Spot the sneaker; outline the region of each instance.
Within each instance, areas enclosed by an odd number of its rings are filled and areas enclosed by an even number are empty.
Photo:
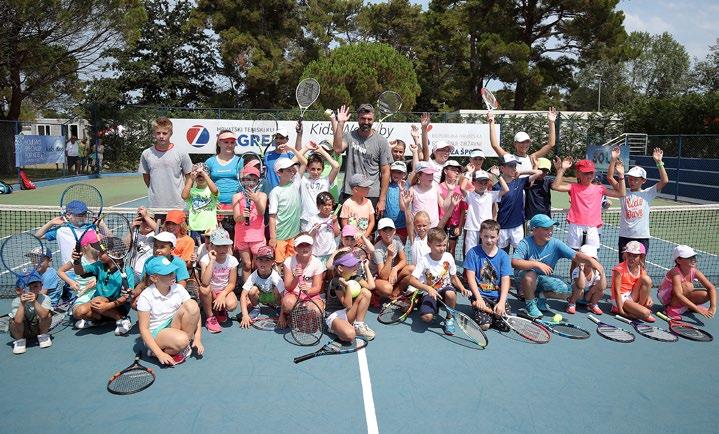
[[[26,352],[26,339],[22,338],[23,339],[18,339],[13,342],[13,354],[22,354]]]
[[[611,309],[611,313],[614,314],[619,314],[619,309],[614,305],[612,305]]]
[[[529,300],[525,302],[525,304],[528,315],[534,318],[539,318],[543,316],[543,313],[538,309],[537,304],[537,299],[535,298],[536,299]]]
[[[224,310],[217,311],[213,311],[214,317],[216,318],[217,322],[221,324],[227,321],[228,317],[228,313],[227,310],[223,309]]]
[[[256,306],[252,308],[252,309],[248,314],[251,319],[255,319],[259,317],[261,313],[261,310],[259,306]]]
[[[354,326],[357,334],[364,337],[368,340],[373,340],[375,336],[375,332],[367,326],[367,324],[363,322],[357,322]]]
[[[569,314],[575,314],[576,312],[576,305],[574,304],[568,304],[565,311]]]
[[[603,312],[599,307],[597,304],[592,304],[588,307],[590,311],[596,315],[602,315],[603,313]]]
[[[41,348],[47,348],[51,346],[52,342],[51,338],[49,334],[41,334],[37,336],[37,337],[40,349]]]
[[[208,331],[212,333],[218,333],[222,331],[222,329],[218,322],[216,317],[215,316],[211,316],[206,319],[206,321],[205,325]]]
[[[96,326],[95,325],[95,323],[91,320],[79,319],[75,324],[75,328],[80,329],[84,329],[88,328]]]
[[[546,302],[546,298],[541,297],[537,297],[535,298],[537,301],[537,308],[541,311],[547,311],[549,310],[547,305]]]
[[[131,319],[127,316],[125,316],[125,317],[121,319],[116,321],[116,327],[114,333],[115,335],[119,336],[127,334],[132,326]]]
[[[449,318],[445,320],[445,321],[443,329],[444,329],[444,333],[451,336],[455,334],[456,329],[455,324],[455,322],[453,318]]]

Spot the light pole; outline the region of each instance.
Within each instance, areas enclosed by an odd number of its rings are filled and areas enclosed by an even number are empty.
[[[597,99],[598,97],[597,108],[597,112],[601,112],[601,81],[602,75],[600,74],[594,74],[598,81],[598,92]]]

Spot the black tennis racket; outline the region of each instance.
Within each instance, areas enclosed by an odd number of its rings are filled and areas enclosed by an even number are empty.
[[[352,253],[360,262],[362,262],[368,259],[368,254],[366,250],[362,247],[358,245],[357,245],[351,249]]]
[[[635,336],[630,332],[621,328],[605,323],[590,314],[587,317],[597,325],[596,332],[601,336],[609,340],[622,343],[630,343],[635,340]]]
[[[300,109],[300,117],[299,122],[302,122],[306,111],[318,98],[321,90],[320,85],[316,79],[312,78],[305,78],[296,86],[296,100]]]
[[[532,317],[525,312],[521,311],[518,312],[518,316],[532,321],[546,328],[551,332],[560,336],[572,339],[587,339],[591,336],[590,332],[573,324],[563,321],[556,322]]]
[[[637,333],[650,339],[662,342],[676,342],[679,337],[666,330],[653,326],[649,324],[634,320],[631,320],[620,315],[615,315],[615,318],[633,326]]]
[[[248,214],[244,219],[244,224],[249,227],[250,221],[249,213],[251,208],[251,201],[247,193],[253,193],[262,189],[260,184],[265,177],[265,169],[262,159],[259,154],[252,152],[242,154],[243,164],[238,167],[239,192],[241,192],[245,200],[245,208]],[[256,166],[260,175],[258,179],[255,179],[251,176],[242,176],[242,170],[252,164]]]
[[[155,375],[152,369],[144,366],[139,363],[141,353],[137,353],[133,363],[129,366],[111,377],[107,384],[107,390],[111,393],[119,395],[127,395],[136,393],[146,389],[154,383],[155,379]]]
[[[65,189],[61,195],[60,202],[61,214],[71,230],[76,241],[76,249],[79,253],[81,249],[81,241],[89,230],[94,230],[99,219],[101,218],[103,209],[103,198],[98,189],[90,185],[84,184],[73,184]],[[67,209],[68,205],[75,206],[79,201],[87,207],[87,212],[85,216],[70,217]],[[79,236],[76,230],[79,227],[85,228]],[[87,224],[88,219],[93,222]]]
[[[437,300],[455,320],[455,321],[464,334],[474,342],[481,348],[485,348],[488,344],[488,339],[486,335],[479,325],[471,318],[467,315],[447,305],[442,299],[438,297]]]
[[[505,315],[500,318],[511,330],[524,339],[533,343],[542,344],[548,343],[551,339],[551,334],[545,327],[533,321],[518,316],[510,315]]]
[[[97,230],[102,236],[100,243],[101,248],[106,252],[115,267],[120,273],[122,280],[122,288],[123,294],[129,294],[130,290],[125,268],[126,260],[134,246],[133,233],[128,219],[123,215],[116,213],[107,213],[98,222]]]
[[[713,341],[713,337],[710,333],[691,324],[685,323],[679,319],[667,317],[663,312],[658,312],[657,316],[668,322],[669,326],[671,332],[683,338],[695,341],[704,342],[709,342]]]
[[[269,306],[261,306],[253,312],[250,312],[250,318],[252,327],[264,331],[272,331],[277,329],[277,324],[280,313],[275,307]]]
[[[363,337],[357,336],[355,339],[354,343],[345,344],[338,341],[331,341],[315,352],[294,358],[294,363],[300,363],[318,356],[344,354],[356,352],[364,348],[368,345],[367,339]]]
[[[319,306],[308,296],[305,290],[300,290],[297,300],[290,313],[291,330],[291,334],[294,340],[298,345],[305,346],[311,346],[317,344],[321,338],[323,333],[323,313]],[[300,276],[298,278],[302,279],[304,277]]]
[[[421,293],[421,291],[415,291],[409,294],[403,294],[389,302],[384,304],[377,318],[378,322],[385,324],[395,324],[403,321],[410,315],[414,308]]]

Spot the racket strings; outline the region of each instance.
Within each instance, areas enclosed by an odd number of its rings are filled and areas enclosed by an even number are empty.
[[[548,342],[551,338],[548,331],[542,327],[528,320],[517,317],[510,317],[506,320],[517,333],[525,338],[535,342]]]
[[[673,332],[679,335],[689,339],[700,341],[708,341],[712,340],[711,336],[707,334],[701,330],[687,325],[677,324],[673,324],[670,328]]]
[[[411,306],[410,300],[406,299],[402,299],[400,300],[396,300],[384,306],[378,317],[378,322],[395,322],[400,320]]]
[[[292,334],[296,341],[301,345],[310,345],[316,343],[321,336],[322,332],[322,319],[319,311],[315,310],[314,306],[311,307],[309,302],[300,304],[291,311],[290,316],[292,327]]]
[[[320,85],[316,80],[312,79],[304,79],[298,86],[296,90],[296,99],[298,103],[301,107],[308,107],[314,103],[318,97],[320,93]]]
[[[556,331],[561,334],[566,336],[577,337],[582,337],[582,338],[590,336],[589,332],[579,328],[567,325],[561,324],[550,326]]]
[[[98,209],[102,208],[103,203],[101,194],[99,192],[95,187],[85,184],[76,184],[67,188],[63,193],[61,206],[64,208],[72,201],[80,201],[84,203],[90,211],[94,209]],[[90,212],[88,212],[88,217],[90,217]]]
[[[634,341],[634,336],[630,333],[622,329],[614,327],[607,325],[600,325],[597,330],[598,333],[612,340],[620,342],[630,342]]]
[[[122,373],[118,376],[110,381],[108,388],[111,392],[121,394],[127,394],[139,391],[147,387],[154,382],[154,376],[149,372],[143,369],[134,369]]]
[[[665,341],[673,341],[677,340],[677,337],[669,332],[653,326],[646,324],[641,324],[637,326],[637,332],[647,337],[658,340]]]
[[[462,313],[458,313],[456,317],[456,321],[458,325],[463,331],[467,335],[478,344],[483,347],[487,345],[488,341],[486,336],[479,325],[468,317]]]
[[[25,274],[30,272],[36,268],[44,257],[44,252],[43,245],[40,239],[28,232],[15,234],[6,239],[0,248],[0,256],[4,266],[11,272],[15,274]]]
[[[400,109],[402,105],[402,101],[401,97],[398,93],[391,91],[386,91],[381,94],[378,100],[378,108],[381,112],[388,113],[396,113]]]

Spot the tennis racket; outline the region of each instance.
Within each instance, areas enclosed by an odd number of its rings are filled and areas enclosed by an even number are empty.
[[[261,189],[260,184],[265,175],[262,159],[259,155],[253,152],[248,152],[243,155],[243,163],[238,173],[239,187],[239,191],[242,193],[245,200],[245,208],[248,214],[244,219],[245,226],[250,226],[250,219],[249,214],[251,207],[251,200],[247,193],[253,193]],[[260,175],[258,179],[248,176],[243,177],[241,173],[244,167],[254,163],[257,167]]]
[[[141,353],[137,353],[133,363],[129,366],[121,371],[113,375],[108,382],[107,386],[107,390],[111,393],[119,395],[127,395],[136,393],[146,389],[154,383],[155,379],[155,375],[152,369],[144,366],[139,363]]]
[[[268,331],[272,331],[277,329],[277,323],[279,316],[279,311],[275,307],[267,306],[262,306],[250,312],[251,326],[259,330]]]
[[[397,113],[401,108],[403,102],[401,96],[397,92],[391,91],[383,91],[379,96],[377,100],[377,106],[379,111],[382,116],[379,122],[381,124],[385,120],[391,116]]]
[[[251,145],[256,146],[261,150],[260,155],[262,163],[269,148],[274,142],[273,134],[277,130],[278,126],[276,118],[270,113],[260,113],[252,123],[251,132],[252,134]],[[260,175],[263,175],[262,170]]]
[[[88,231],[96,228],[97,221],[102,217],[103,203],[103,198],[98,189],[90,185],[84,184],[73,184],[65,189],[61,195],[60,202],[61,214],[71,230],[76,241],[76,250],[79,252],[82,248],[80,242]],[[85,221],[82,225],[78,225],[78,221],[72,222],[68,216],[67,206],[75,201],[84,203],[88,210],[86,217],[80,218]],[[82,233],[79,237],[76,229],[79,227],[85,227]],[[86,221],[91,219],[92,223],[88,225]]]
[[[533,321],[518,316],[510,315],[505,315],[500,318],[508,327],[518,335],[523,338],[534,343],[543,344],[549,342],[551,339],[551,334],[545,327]]]
[[[482,98],[487,108],[487,110],[491,111],[495,110],[499,108],[499,104],[496,98],[491,91],[486,88],[481,88],[481,94]]]
[[[14,275],[19,278],[27,276],[37,269],[46,253],[45,249],[41,240],[33,234],[28,232],[22,232],[11,236],[5,239],[0,248],[0,259],[7,270]]]
[[[120,214],[116,213],[107,213],[98,223],[98,232],[103,236],[99,243],[106,252],[115,267],[120,273],[122,280],[122,288],[123,294],[128,294],[130,290],[125,268],[126,258],[132,250],[134,245],[133,234],[130,224],[127,218]]]
[[[704,342],[709,342],[713,341],[713,336],[705,330],[701,329],[677,319],[669,317],[662,312],[658,312],[657,316],[668,322],[669,326],[671,332],[683,338],[695,341]]]
[[[291,335],[297,344],[303,346],[311,346],[317,344],[321,338],[323,333],[323,314],[320,308],[307,294],[305,290],[300,290],[297,300],[290,313],[291,331]]]
[[[421,293],[421,291],[415,291],[409,294],[403,294],[384,305],[381,310],[377,318],[378,322],[385,324],[395,324],[403,321],[410,315],[414,308]]]
[[[305,78],[296,86],[296,100],[300,109],[300,120],[299,118],[300,125],[303,120],[304,114],[309,107],[317,100],[321,90],[320,85],[316,79],[312,78]]]
[[[477,344],[481,348],[485,348],[488,344],[488,339],[485,333],[477,323],[466,314],[448,306],[439,296],[436,301],[443,305],[448,314],[452,316],[455,320],[460,329],[464,332],[464,334]]]
[[[586,339],[590,337],[590,332],[573,324],[563,321],[556,322],[532,317],[523,311],[519,311],[518,316],[532,321],[546,328],[551,332],[560,336],[572,339]]]
[[[630,332],[621,328],[605,323],[597,319],[597,318],[590,314],[588,317],[590,320],[597,324],[596,332],[601,336],[609,340],[622,343],[630,343],[635,340],[635,336]]]
[[[362,247],[358,245],[356,245],[356,246],[352,248],[352,254],[361,262],[362,262],[368,259],[368,254],[366,250]]]
[[[662,342],[677,342],[678,337],[666,330],[638,321],[629,319],[619,315],[615,315],[615,318],[633,326],[637,333],[650,339]]]
[[[353,344],[344,344],[338,341],[331,341],[315,352],[294,358],[294,363],[300,363],[318,356],[344,354],[356,352],[364,348],[368,345],[368,341],[363,337],[357,336]]]

